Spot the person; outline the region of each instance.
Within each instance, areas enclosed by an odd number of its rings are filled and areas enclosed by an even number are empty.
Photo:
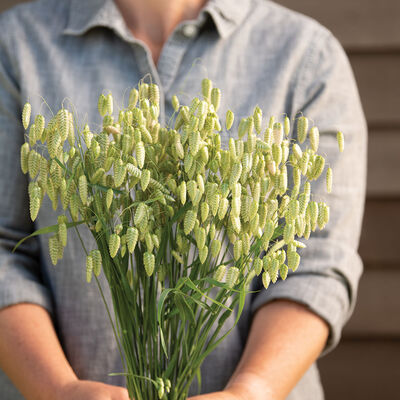
[[[354,307],[362,264],[357,252],[364,203],[366,160],[366,125],[353,73],[342,47],[330,32],[313,20],[267,0],[172,0],[167,2],[160,0],[39,0],[18,6],[0,15],[0,152],[1,174],[0,185],[0,398],[6,400],[78,400],[128,400],[122,376],[107,376],[122,369],[110,326],[95,284],[85,283],[84,254],[78,239],[71,237],[59,266],[51,267],[45,237],[33,239],[23,244],[15,253],[10,252],[17,242],[34,230],[54,223],[55,214],[49,205],[43,206],[35,225],[30,222],[27,195],[27,179],[19,168],[19,152],[25,136],[19,116],[24,102],[29,100],[34,114],[41,112],[48,118],[63,104],[73,107],[81,124],[88,122],[93,129],[101,123],[95,107],[100,92],[112,91],[118,105],[126,104],[126,92],[145,76],[161,86],[161,121],[165,123],[172,114],[171,97],[177,93],[184,100],[198,94],[201,80],[206,75],[222,90],[221,115],[230,107],[236,114],[235,127],[241,118],[252,114],[252,107],[258,104],[266,116],[287,114],[293,122],[302,113],[321,129],[320,152],[326,156],[335,173],[333,194],[327,197],[323,183],[313,183],[314,198],[327,198],[331,209],[331,219],[326,229],[312,235],[302,256],[299,270],[266,290],[260,290],[248,297],[242,318],[228,338],[206,359],[202,368],[202,395],[196,395],[196,383],[191,390],[192,400],[295,400],[324,399],[315,360],[337,346],[343,327]],[[345,133],[346,149],[340,156],[336,146],[336,132],[339,128]],[[81,230],[86,245],[92,245],[89,233]],[[229,139],[228,133],[223,133],[223,146]],[[257,280],[254,288],[262,288]],[[99,280],[105,287],[105,277]]]

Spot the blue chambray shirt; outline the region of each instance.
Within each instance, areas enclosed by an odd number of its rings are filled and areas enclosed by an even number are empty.
[[[326,199],[331,207],[331,219],[325,231],[313,233],[302,255],[301,264],[297,272],[248,298],[241,321],[226,340],[206,360],[202,369],[204,393],[222,389],[232,374],[243,350],[253,313],[262,305],[279,298],[291,299],[307,306],[329,324],[330,334],[324,353],[328,352],[338,343],[342,327],[353,311],[362,264],[357,251],[364,203],[366,174],[366,125],[352,70],[343,49],[331,33],[313,20],[266,0],[210,0],[196,20],[182,22],[164,45],[157,67],[153,62],[147,47],[130,33],[112,0],[41,0],[15,7],[0,16],[0,167],[0,308],[23,302],[39,304],[50,312],[67,357],[79,378],[124,385],[122,377],[108,377],[108,373],[121,371],[120,361],[109,322],[95,283],[87,284],[85,280],[84,254],[78,239],[71,233],[63,260],[55,267],[50,264],[45,236],[26,243],[14,254],[10,252],[18,240],[34,230],[54,223],[56,215],[47,199],[34,225],[29,218],[26,177],[21,172],[19,161],[20,147],[24,140],[24,132],[20,120],[22,105],[29,99],[35,113],[42,113],[48,118],[63,105],[74,104],[81,125],[88,121],[94,130],[101,122],[96,106],[99,93],[111,90],[118,105],[126,104],[129,91],[144,76],[161,86],[161,119],[167,122],[172,114],[171,97],[177,93],[183,103],[199,92],[201,79],[208,75],[222,91],[221,116],[229,107],[235,112],[236,120],[252,114],[252,107],[259,105],[266,116],[288,114],[292,119],[302,111],[321,129],[320,150],[334,170],[334,193],[327,196],[323,182],[313,184],[314,199]],[[291,400],[322,400],[323,393],[315,363],[305,374],[287,398]],[[5,400],[23,399],[7,378],[0,370],[0,399]],[[345,133],[345,152],[339,155],[335,138],[338,128]],[[94,246],[89,233],[82,229],[85,246]],[[229,133],[223,133],[223,143],[227,144]],[[105,278],[101,276],[102,287],[106,287]],[[254,286],[262,290],[258,280]],[[227,320],[227,329],[234,321]]]

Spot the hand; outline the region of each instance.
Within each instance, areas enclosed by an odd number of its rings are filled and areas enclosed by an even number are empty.
[[[103,383],[91,381],[77,380],[69,383],[63,386],[58,393],[57,400],[130,400],[129,397],[128,392],[125,388],[109,385]]]

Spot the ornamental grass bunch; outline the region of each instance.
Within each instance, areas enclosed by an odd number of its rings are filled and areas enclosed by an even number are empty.
[[[224,126],[218,115],[221,93],[207,78],[202,83],[202,96],[194,98],[189,105],[181,105],[175,95],[172,100],[175,116],[173,128],[158,123],[160,97],[158,85],[141,82],[130,94],[128,106],[119,112],[118,121],[114,119],[112,94],[100,95],[97,108],[103,119],[102,130],[96,134],[86,125],[80,130],[70,111],[63,108],[46,124],[43,115],[37,115],[30,126],[31,108],[27,103],[23,110],[23,125],[29,132],[21,150],[21,169],[30,176],[29,191],[31,219],[35,220],[45,195],[49,197],[55,210],[64,209],[56,224],[33,234],[54,232],[49,241],[50,258],[54,265],[63,257],[68,229],[83,223],[89,227],[98,247],[86,250],[86,274],[88,283],[103,272],[109,285],[116,324],[111,321],[120,353],[130,397],[139,400],[159,399],[185,400],[191,383],[199,374],[202,361],[231,331],[221,333],[225,320],[236,310],[235,325],[239,320],[251,280],[260,274],[265,289],[279,278],[285,280],[289,270],[296,271],[301,260],[297,250],[306,246],[296,238],[308,239],[312,231],[324,228],[329,219],[329,205],[311,200],[311,182],[318,179],[325,169],[325,158],[318,154],[319,132],[316,126],[309,128],[308,118],[302,116],[297,119],[297,143],[290,139],[290,121],[287,116],[281,123],[271,117],[263,129],[262,110],[256,106],[253,115],[241,120],[226,149],[221,148],[221,133],[233,128],[234,112],[227,111]],[[332,169],[326,171],[327,192],[332,188]],[[293,184],[288,183],[288,169],[292,170]],[[343,136],[339,131],[338,141],[343,151]],[[300,148],[308,136],[307,146]]]

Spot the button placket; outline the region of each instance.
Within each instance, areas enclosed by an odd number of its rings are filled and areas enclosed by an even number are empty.
[[[194,24],[187,24],[180,29],[176,30],[164,46],[159,59],[157,68],[165,93],[167,93],[175,78],[184,55],[191,41],[198,33],[198,27]],[[186,33],[184,32],[186,27]]]

